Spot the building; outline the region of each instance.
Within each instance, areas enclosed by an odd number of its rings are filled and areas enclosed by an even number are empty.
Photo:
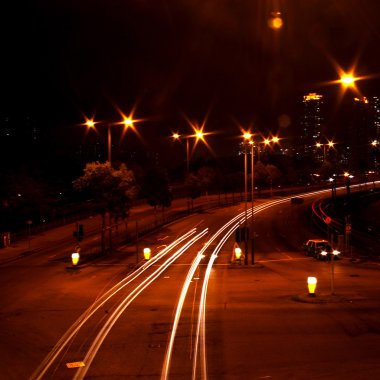
[[[380,114],[380,99],[375,96],[373,97],[356,97],[351,100],[347,113],[349,117],[347,124],[347,138],[345,142],[348,167],[351,170],[363,173],[369,170],[378,169],[379,161],[379,156],[378,152],[379,148]]]
[[[308,156],[319,154],[317,150],[316,145],[321,140],[322,134],[322,125],[324,121],[323,110],[323,103],[324,105],[323,95],[315,93],[310,93],[303,97],[303,107],[301,119],[301,127],[302,129],[300,137],[300,154]]]

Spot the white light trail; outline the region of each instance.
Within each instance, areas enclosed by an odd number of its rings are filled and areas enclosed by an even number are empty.
[[[93,303],[74,323],[66,332],[57,343],[49,354],[45,358],[38,368],[34,372],[30,378],[30,380],[39,380],[43,377],[62,351],[80,329],[97,310],[101,307],[111,298],[126,286],[136,279],[150,267],[181,243],[187,239],[196,232],[195,227],[174,241],[150,260],[145,263],[139,268],[110,289]]]
[[[208,230],[207,228],[200,233],[196,235],[170,257],[150,275],[135,288],[118,306],[109,317],[100,330],[84,358],[83,361],[86,365],[85,367],[80,367],[77,371],[73,379],[76,380],[80,380],[84,378],[92,363],[102,343],[116,322],[133,300],[155,280],[176,260],[193,244],[202,237],[207,234]]]

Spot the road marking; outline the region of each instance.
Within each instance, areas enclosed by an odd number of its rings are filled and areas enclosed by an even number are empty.
[[[84,367],[85,365],[85,363],[83,362],[69,362],[71,363],[66,363],[66,367],[69,368],[75,368]]]

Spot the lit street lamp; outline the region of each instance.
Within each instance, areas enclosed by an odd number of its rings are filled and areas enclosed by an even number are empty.
[[[245,240],[245,265],[248,265],[248,244],[247,221],[248,185],[248,180],[247,145],[250,144],[251,166],[251,181],[250,185],[251,189],[251,218],[250,222],[251,242],[251,262],[254,266],[254,233],[253,229],[254,223],[254,161],[254,153],[255,142],[253,139],[253,134],[249,131],[243,131],[244,157],[244,173],[245,213],[244,224],[245,234],[244,232]],[[266,146],[270,144],[271,142],[275,143],[279,143],[279,138],[275,135],[272,139],[266,138],[261,142],[257,142],[257,144],[261,143]],[[258,158],[259,156],[260,148],[257,146]]]
[[[346,179],[346,188],[347,194],[350,194],[350,184],[352,177],[353,179],[353,175],[352,175],[348,172],[344,172],[344,176]]]
[[[107,159],[111,166],[111,160],[112,140],[111,127],[115,125],[124,125],[125,131],[130,128],[134,129],[134,122],[139,121],[133,119],[132,116],[133,115],[129,116],[122,115],[123,119],[122,121],[114,124],[109,123],[105,123],[105,124],[107,128]],[[100,124],[100,122],[96,122],[92,119],[86,119],[85,125],[90,129],[95,129],[97,124]]]
[[[203,132],[204,125],[200,127],[194,126],[192,123],[191,125],[194,131],[194,134],[190,135],[181,135],[178,133],[173,133],[171,137],[175,140],[181,141],[181,137],[182,138],[186,140],[186,165],[187,173],[189,173],[190,169],[190,145],[189,140],[192,138],[196,139],[195,140],[193,148],[194,149],[197,144],[200,140],[204,142],[207,147],[207,143],[205,140],[204,136],[210,134],[208,133]]]
[[[336,178],[334,177],[330,177],[329,180],[330,184],[331,182],[332,196],[333,201],[336,197]]]
[[[316,143],[316,147],[319,148],[323,147],[323,163],[326,159],[326,147],[331,148],[333,148],[335,143],[332,141],[328,141],[328,143]]]
[[[330,255],[331,267],[331,276],[330,280],[331,284],[331,295],[334,295],[334,263],[335,259],[340,253],[339,251],[335,250],[333,250]],[[325,257],[327,256],[327,252],[326,251],[322,251],[321,254]]]

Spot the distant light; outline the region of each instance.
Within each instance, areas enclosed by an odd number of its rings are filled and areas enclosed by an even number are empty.
[[[320,100],[323,96],[324,95],[320,95],[316,93],[309,93],[309,94],[304,96],[303,99],[304,97],[304,103],[305,101]]]
[[[180,137],[181,136],[177,133],[173,133],[172,137],[174,140],[178,140]]]
[[[243,137],[246,141],[247,140],[251,139],[252,135],[251,133],[247,132],[246,131],[243,135]]]
[[[279,138],[276,136],[275,135],[272,139],[272,142],[277,143],[279,142]]]
[[[283,25],[283,21],[280,12],[272,12],[271,16],[268,21],[268,26],[273,29],[276,30],[281,29]]]

